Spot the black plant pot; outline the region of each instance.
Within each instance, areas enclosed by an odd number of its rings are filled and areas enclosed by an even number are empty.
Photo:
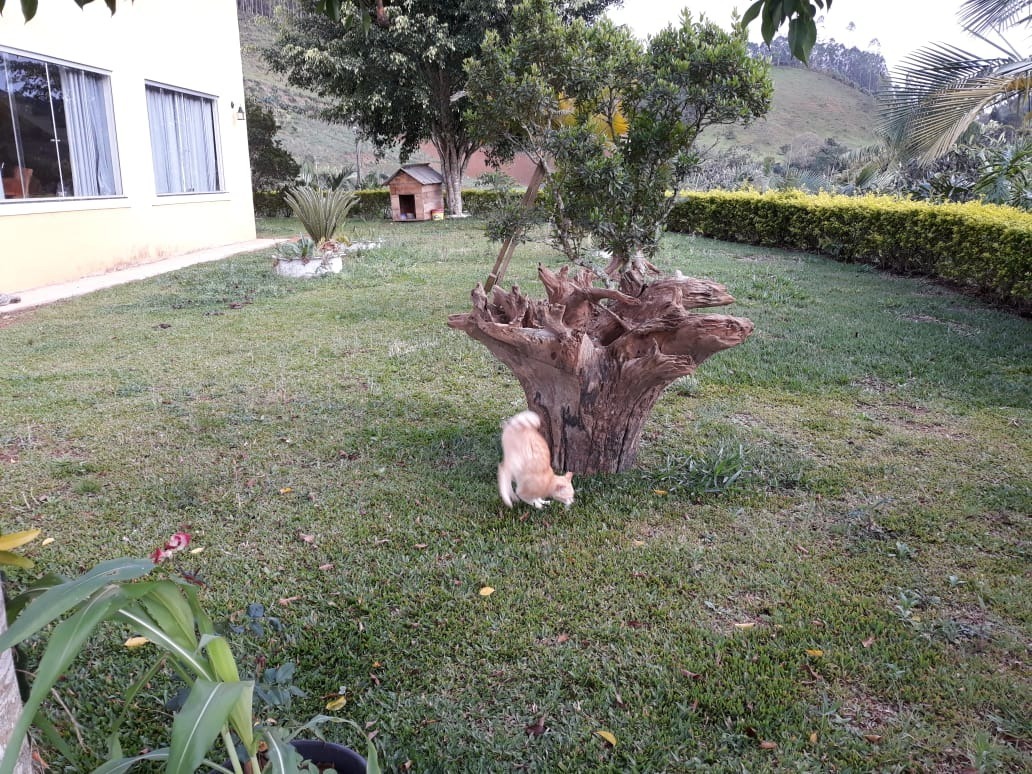
[[[332,768],[339,774],[365,774],[367,766],[364,758],[353,750],[343,745],[319,740],[294,739],[289,742],[304,759],[316,765],[321,771],[328,768]],[[233,768],[228,760],[224,765],[228,769]]]
[[[290,743],[304,759],[316,764],[320,769],[331,767],[339,774],[366,774],[366,760],[355,751],[345,746],[320,740],[312,740],[294,739]]]

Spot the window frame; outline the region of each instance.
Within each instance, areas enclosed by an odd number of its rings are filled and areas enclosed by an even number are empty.
[[[76,194],[63,196],[59,195],[40,196],[0,197],[0,205],[7,206],[18,204],[63,202],[68,201],[87,202],[126,198],[125,189],[120,160],[121,148],[118,136],[115,114],[114,80],[112,71],[103,68],[7,45],[0,44],[0,55],[9,55],[49,65],[77,70],[102,78],[105,84],[105,116],[107,133],[110,145],[112,179],[118,192],[109,194],[85,195]],[[6,107],[0,104],[0,109],[13,109],[9,103]]]
[[[162,192],[157,190],[157,174],[153,177],[154,195],[161,198],[181,196],[208,196],[228,193],[225,176],[223,159],[224,154],[219,117],[219,96],[194,89],[186,88],[150,79],[144,79],[144,108],[147,118],[148,140],[152,170],[155,160],[155,150],[151,130],[151,118],[150,109],[147,99],[150,89],[156,89],[177,93],[207,101],[210,107],[214,148],[214,168],[216,179],[216,189],[201,191],[176,191]]]

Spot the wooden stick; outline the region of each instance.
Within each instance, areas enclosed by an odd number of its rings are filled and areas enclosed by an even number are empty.
[[[490,291],[493,286],[501,282],[507,269],[515,248],[515,239],[511,235],[504,242],[492,270],[484,284],[485,291]],[[543,162],[539,162],[535,169],[521,202],[521,210],[525,212],[529,211],[548,172]]]

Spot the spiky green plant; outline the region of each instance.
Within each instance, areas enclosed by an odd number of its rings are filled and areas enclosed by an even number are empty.
[[[358,196],[352,191],[341,188],[321,189],[301,184],[285,192],[284,198],[294,215],[299,219],[312,240],[319,244],[333,237],[349,213],[358,202]]]

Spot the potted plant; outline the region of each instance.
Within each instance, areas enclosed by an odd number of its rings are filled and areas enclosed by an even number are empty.
[[[292,732],[254,722],[252,712],[255,693],[254,680],[241,680],[236,661],[225,638],[219,634],[199,603],[196,588],[172,574],[146,578],[169,556],[189,544],[189,536],[179,532],[163,547],[146,559],[123,558],[104,561],[82,575],[68,579],[48,575],[10,603],[12,618],[8,631],[0,633],[1,653],[53,624],[26,701],[0,765],[0,774],[12,774],[18,749],[47,694],[76,657],[100,623],[113,620],[128,624],[137,635],[126,643],[130,646],[154,645],[160,656],[125,693],[125,710],[112,726],[108,759],[97,772],[123,772],[143,760],[163,761],[167,773],[190,774],[203,765],[226,774],[268,772],[272,774],[295,774],[307,753],[324,757],[326,748],[313,749],[296,741],[297,735],[326,723],[344,723],[359,728],[352,721],[320,715]],[[189,688],[181,708],[173,717],[168,746],[136,756],[122,756],[117,734],[136,696],[166,662],[183,680]],[[332,762],[342,772],[380,772],[374,743],[367,740],[367,762],[353,752],[334,761],[312,761],[313,765]],[[206,756],[217,739],[222,743],[227,767],[213,761]],[[64,745],[47,722],[40,727],[59,747]]]
[[[346,238],[334,239],[341,225],[359,200],[357,194],[343,187],[342,181],[330,188],[317,187],[314,183],[314,176],[302,177],[302,183],[287,190],[283,197],[296,217],[300,220],[308,235],[281,245],[276,254],[274,268],[277,273],[284,276],[299,277],[319,276],[341,271],[343,258],[349,244]]]

